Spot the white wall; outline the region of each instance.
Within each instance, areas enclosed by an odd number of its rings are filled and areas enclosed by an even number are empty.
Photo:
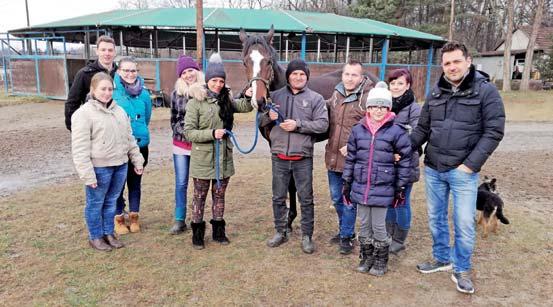
[[[503,80],[503,56],[495,56],[491,57],[473,57],[473,63],[477,68],[481,65],[481,70],[489,74],[491,80]],[[514,67],[514,56],[511,56],[511,63],[510,68]]]
[[[520,30],[516,30],[513,34],[511,48],[511,50],[526,50],[529,42],[529,38]],[[503,51],[505,48],[505,44],[503,43],[495,50],[499,51]]]

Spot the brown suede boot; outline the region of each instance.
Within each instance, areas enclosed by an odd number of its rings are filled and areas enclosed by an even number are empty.
[[[130,223],[130,232],[135,233],[140,231],[140,226],[138,221],[139,217],[139,214],[136,212],[131,212],[129,213]]]
[[[97,250],[102,251],[108,252],[112,250],[112,247],[106,243],[103,239],[104,238],[98,238],[100,239],[89,240],[89,243],[91,247]]]
[[[120,248],[124,247],[124,244],[112,235],[105,235],[104,238],[105,242],[109,244],[112,247],[117,249]]]
[[[115,215],[114,228],[115,232],[119,235],[129,234],[129,230],[125,222],[124,215],[122,214],[120,215]]]

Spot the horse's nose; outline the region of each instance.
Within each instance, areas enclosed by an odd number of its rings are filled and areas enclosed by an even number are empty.
[[[257,101],[258,111],[262,111],[264,109],[265,105],[265,97],[261,97],[256,100]]]

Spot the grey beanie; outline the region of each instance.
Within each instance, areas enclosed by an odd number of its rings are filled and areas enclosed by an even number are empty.
[[[226,79],[226,75],[225,73],[222,59],[218,52],[211,55],[208,62],[207,69],[205,74],[205,78],[206,82],[213,78],[219,77],[225,79]]]
[[[381,106],[386,107],[390,109],[392,108],[392,97],[391,93],[388,89],[387,84],[383,81],[379,81],[373,89],[371,89],[367,97],[366,108],[371,106],[375,106],[379,107]]]

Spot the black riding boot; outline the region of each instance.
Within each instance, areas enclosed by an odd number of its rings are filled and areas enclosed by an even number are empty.
[[[219,243],[223,245],[228,245],[230,242],[228,238],[226,237],[225,228],[226,223],[225,223],[224,219],[219,221],[217,220],[213,220],[213,219],[209,222],[212,226],[212,238],[214,241]]]
[[[192,222],[191,225],[193,233],[192,238],[193,247],[196,249],[201,250],[199,249],[204,249],[205,245],[204,241],[205,229],[206,228],[205,221],[201,221],[203,222],[197,223]]]
[[[373,265],[374,261],[374,250],[375,248],[371,239],[366,238],[362,237],[359,237],[360,247],[360,255],[359,253],[360,262],[357,271],[362,273],[366,273],[370,270]]]
[[[369,272],[369,274],[376,276],[380,276],[384,275],[387,271],[387,266],[389,255],[389,250],[390,240],[382,241],[374,240],[374,263]]]
[[[394,233],[392,237],[392,241],[389,248],[390,252],[395,255],[400,254],[398,253],[404,250],[405,250],[405,242],[409,232],[409,229],[404,230],[399,228],[397,224],[396,223]]]

